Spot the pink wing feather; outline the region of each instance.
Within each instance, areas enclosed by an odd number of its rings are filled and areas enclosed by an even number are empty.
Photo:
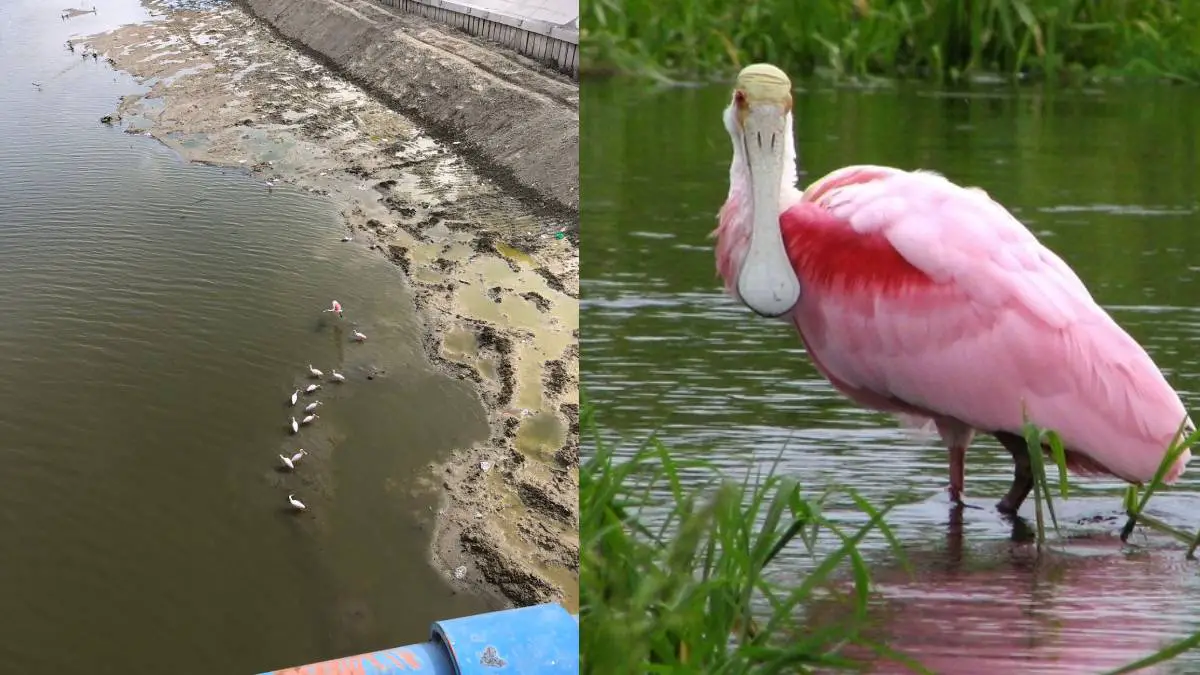
[[[1106,472],[1136,483],[1151,479],[1186,414],[1183,404],[1146,352],[1096,303],[1076,274],[1000,205],[980,190],[960,188],[936,174],[874,167],[849,167],[829,175],[806,190],[803,200],[781,215],[785,244],[804,291],[792,316],[818,368],[841,390],[864,405],[902,413],[952,417],[982,431],[1021,431],[1023,402],[1031,422],[1058,432],[1074,457],[1073,468],[1085,472]],[[1172,481],[1182,472],[1191,453],[1185,453],[1167,476]]]

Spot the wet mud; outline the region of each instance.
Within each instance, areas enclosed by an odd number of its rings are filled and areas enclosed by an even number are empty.
[[[459,449],[431,470],[443,497],[432,540],[432,562],[458,589],[490,595],[498,606],[553,601],[577,605],[578,551],[578,285],[577,216],[548,210],[512,194],[457,152],[455,142],[434,140],[410,119],[279,38],[265,24],[236,5],[183,7],[147,2],[155,19],[75,41],[73,47],[96,52],[115,68],[130,73],[148,89],[124,97],[104,122],[127,133],[152,136],[193,161],[244,169],[267,190],[286,182],[335,202],[344,218],[346,246],[364,245],[389,259],[405,272],[424,324],[423,345],[428,358],[455,376],[472,381],[488,414],[492,434],[485,444]],[[445,31],[445,40],[462,39],[429,23],[424,31]],[[475,66],[463,59],[457,66],[469,72]],[[505,108],[492,106],[489,114],[503,116]]]

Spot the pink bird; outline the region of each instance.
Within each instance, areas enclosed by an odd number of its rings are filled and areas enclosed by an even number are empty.
[[[325,312],[331,312],[336,314],[340,318],[343,314],[343,308],[337,300],[332,300],[330,308],[323,310]]]
[[[976,433],[993,435],[1014,457],[1013,486],[996,508],[1015,514],[1033,486],[1033,476],[1022,432],[1025,419],[1061,435],[1069,469],[1082,475],[1110,475],[1138,485],[1151,480],[1182,425],[1186,434],[1195,429],[1180,398],[1142,347],[1099,306],[1069,266],[980,188],[962,188],[935,173],[874,166],[851,166],[831,172],[801,192],[797,188],[790,79],[776,67],[760,63],[743,69],[723,119],[733,142],[730,188],[715,231],[717,267],[728,292],[761,316],[787,318],[796,328],[814,365],[837,390],[859,405],[898,416],[903,424],[935,429],[949,450],[950,496],[962,505],[965,453]],[[1182,474],[1192,454],[1185,450],[1164,478],[1171,483]]]

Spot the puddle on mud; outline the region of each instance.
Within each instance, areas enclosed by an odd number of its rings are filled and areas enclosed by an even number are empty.
[[[475,364],[482,376],[493,382],[497,381],[498,369],[496,362],[493,358],[488,357],[478,360]]]
[[[461,362],[468,362],[477,355],[478,343],[475,333],[460,329],[454,329],[447,332],[443,339],[443,347],[446,351],[448,356],[454,357]]]
[[[516,398],[514,402],[514,407],[536,411],[543,410],[544,398],[542,394],[542,381],[543,373],[542,360],[537,358],[536,354],[530,354],[531,349],[523,348],[517,351],[524,358],[520,358],[516,371]]]
[[[567,429],[556,416],[542,413],[538,413],[526,418],[520,426],[515,443],[517,448],[528,456],[547,462],[553,461],[554,453],[565,443]]]
[[[536,264],[532,257],[525,253],[517,249],[502,243],[497,242],[495,246],[498,252],[507,257],[518,262],[524,263],[532,266]]]

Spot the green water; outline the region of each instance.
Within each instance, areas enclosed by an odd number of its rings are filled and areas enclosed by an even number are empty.
[[[895,647],[916,654],[938,672],[1098,672],[1156,650],[1166,638],[1200,630],[1192,606],[1200,599],[1199,564],[1184,562],[1180,547],[1153,536],[1135,536],[1144,556],[1116,542],[1122,485],[1112,481],[1075,480],[1071,499],[1058,506],[1074,542],[1056,571],[1031,563],[1029,549],[1009,542],[1011,530],[991,508],[1011,482],[1011,459],[989,439],[978,440],[968,455],[967,499],[986,508],[968,511],[961,526],[948,526],[946,452],[935,441],[906,435],[888,417],[855,408],[836,394],[811,366],[792,328],[757,318],[721,293],[709,234],[727,190],[731,144],[719,118],[730,94],[726,87],[654,91],[615,80],[583,86],[584,187],[583,381],[609,439],[630,445],[655,430],[678,455],[704,456],[735,477],[781,458],[781,469],[815,491],[834,483],[853,487],[879,505],[910,490],[917,500],[894,511],[889,520],[917,563],[915,579],[901,574],[879,540],[868,545],[880,580],[879,626]],[[842,165],[869,163],[938,170],[957,182],[982,186],[1068,261],[1107,309],[1148,349],[1193,409],[1196,398],[1200,252],[1200,92],[1179,88],[1054,92],[982,89],[966,92],[907,87],[860,90],[813,86],[796,92],[797,136],[803,185]],[[1200,529],[1198,469],[1153,503],[1156,515],[1182,528]],[[806,563],[795,550],[773,571],[782,583],[803,574]],[[1183,660],[1177,672],[1200,669],[1200,656]]]

